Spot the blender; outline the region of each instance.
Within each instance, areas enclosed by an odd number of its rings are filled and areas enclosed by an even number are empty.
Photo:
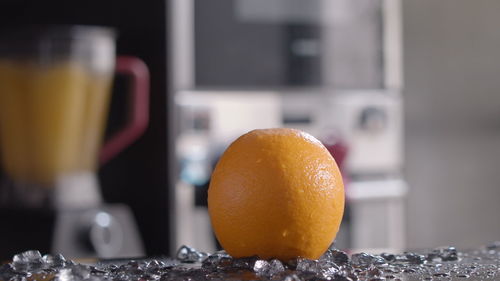
[[[0,156],[2,171],[0,190],[0,218],[7,226],[0,244],[0,253],[17,252],[26,249],[18,247],[31,247],[72,257],[114,257],[139,256],[144,254],[142,243],[130,209],[123,204],[104,204],[96,175],[99,166],[107,162],[142,135],[148,124],[149,73],[145,64],[138,57],[115,57],[115,31],[111,28],[92,26],[32,26],[3,32],[0,36]],[[114,72],[130,77],[130,91],[127,121],[124,127],[103,143]]]

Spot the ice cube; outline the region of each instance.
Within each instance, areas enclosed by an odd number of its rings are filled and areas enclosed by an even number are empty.
[[[208,253],[201,252],[191,247],[189,247],[185,245],[182,245],[178,250],[176,255],[177,259],[183,262],[189,263],[200,262],[207,257],[208,257]]]
[[[270,265],[266,260],[257,260],[254,264],[253,271],[258,274],[262,274],[269,269]]]
[[[73,281],[74,279],[74,277],[70,268],[63,268],[65,269],[61,269],[57,275],[56,278],[57,281]]]
[[[229,255],[222,253],[217,253],[209,256],[205,259],[202,262],[202,268],[209,270],[215,270],[230,267],[232,263],[232,259]]]
[[[422,264],[425,262],[426,258],[424,255],[416,254],[417,253],[406,252],[402,260],[411,264]]]
[[[396,256],[393,254],[383,253],[379,255],[386,260],[386,261],[391,262],[396,260]]]
[[[59,271],[57,275],[55,280],[60,281],[76,281],[88,279],[92,276],[91,275],[92,267],[85,265],[79,264],[75,264],[77,265],[72,265],[69,267],[64,268],[60,270]]]
[[[42,257],[40,252],[35,250],[30,250],[14,255],[14,256],[12,260],[12,264],[16,271],[28,271],[26,270],[35,271],[41,269],[42,265]]]
[[[257,275],[268,277],[271,277],[275,275],[285,271],[285,269],[284,265],[280,261],[276,259],[272,259],[271,261],[261,260],[257,260],[254,265],[253,270]]]
[[[496,241],[486,246],[487,249],[491,250],[495,250],[499,248],[500,248],[500,241]]]
[[[257,256],[251,256],[253,257],[237,258],[233,259],[232,262],[232,266],[233,268],[242,269],[247,269],[251,270],[254,268],[255,264],[259,259]]]
[[[326,279],[334,279],[338,277],[340,275],[342,275],[342,273],[340,273],[339,268],[334,266],[330,266],[328,267],[322,267],[321,270],[321,275]]]
[[[13,263],[25,263],[40,262],[42,261],[42,257],[40,252],[36,250],[31,250],[18,254],[16,254],[13,258]]]
[[[151,269],[155,269],[160,268],[166,266],[166,264],[165,262],[154,259],[149,261],[145,264],[145,266],[146,268]]]
[[[348,255],[344,252],[336,249],[329,249],[321,256],[320,261],[330,261],[338,265],[343,265],[348,263],[349,259]]]
[[[89,266],[80,264],[76,264],[76,265],[71,266],[71,271],[73,275],[79,279],[85,279],[89,278],[92,268]]]
[[[274,275],[285,271],[285,268],[282,262],[276,259],[272,259],[269,263],[270,265],[268,273],[267,271],[267,276],[272,276]]]
[[[213,253],[214,254],[228,255],[229,256],[225,250],[220,250]]]
[[[458,254],[456,248],[451,246],[446,246],[448,247],[443,247],[435,248],[432,252],[427,255],[427,259],[431,261],[437,260],[438,261],[454,261],[458,260]]]
[[[454,261],[458,259],[456,247],[445,247],[439,249],[440,256],[442,261]]]
[[[314,260],[306,259],[302,258],[298,258],[297,261],[296,271],[308,272],[319,273],[321,272],[321,266],[318,261]]]
[[[114,272],[115,276],[117,276],[117,279],[135,277],[133,278],[143,276],[144,272],[142,264],[136,261],[131,261],[126,264],[120,265]]]
[[[42,262],[45,268],[53,268],[64,267],[66,263],[66,259],[61,254],[53,255],[47,254],[42,257]]]
[[[353,266],[360,267],[368,267],[371,265],[378,265],[386,263],[385,259],[379,256],[376,256],[365,253],[356,253],[351,256],[351,261]]]

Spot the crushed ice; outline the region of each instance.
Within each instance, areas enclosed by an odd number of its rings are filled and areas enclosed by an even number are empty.
[[[364,253],[355,253],[351,255],[336,249],[330,249],[318,260],[298,258],[285,262],[275,259],[264,260],[257,257],[233,258],[223,251],[209,254],[184,245],[179,249],[175,259],[165,258],[132,260],[124,262],[112,261],[102,261],[93,265],[84,265],[67,259],[61,255],[43,255],[38,251],[32,250],[17,254],[12,259],[11,263],[0,265],[0,281],[26,281],[30,280],[59,281],[89,281],[110,280],[133,281],[150,281],[187,280],[191,281],[212,280],[281,280],[285,281],[318,280],[369,281],[382,280],[478,280],[495,280],[500,272],[500,242],[496,242],[477,250],[464,252],[460,252],[454,247],[441,247],[425,251],[397,254],[383,253],[379,255]]]

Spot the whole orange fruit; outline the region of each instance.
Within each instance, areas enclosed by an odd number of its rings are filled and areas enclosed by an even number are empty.
[[[293,129],[279,128],[254,130],[240,137],[232,143],[222,155],[212,175],[208,193],[208,208],[213,228],[217,238],[225,250],[234,257],[241,257],[257,255],[263,258],[277,258],[285,261],[295,257],[317,259],[324,253],[334,239],[339,228],[344,208],[344,188],[340,172],[335,161],[327,150],[317,139],[306,133]]]

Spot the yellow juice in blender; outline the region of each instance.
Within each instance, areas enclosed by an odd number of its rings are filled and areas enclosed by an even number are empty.
[[[111,80],[110,75],[97,75],[85,69],[84,65],[74,62],[65,62],[53,63],[47,66],[24,61],[2,60],[0,64],[0,152],[3,168],[9,178],[16,182],[53,187],[59,178],[79,172],[95,172],[97,165],[97,159],[103,133],[109,100]]]

